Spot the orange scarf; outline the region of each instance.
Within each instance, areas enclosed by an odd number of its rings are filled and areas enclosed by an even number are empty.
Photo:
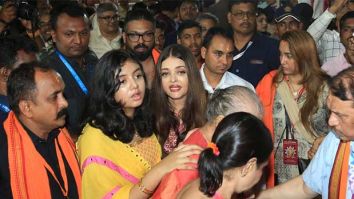
[[[329,185],[328,199],[339,199],[346,198],[346,194],[348,177],[349,164],[350,148],[350,142],[345,142],[341,141],[338,147],[338,148],[335,159],[330,178]]]
[[[24,129],[12,111],[11,110],[8,117],[4,123],[4,128],[7,136],[8,146],[8,152],[10,176],[10,181],[13,198],[20,199],[51,199],[51,194],[46,165],[48,165],[41,155],[36,149],[30,137]],[[76,182],[79,198],[81,198],[81,176],[78,163],[75,154],[75,146],[68,134],[67,130],[64,127],[60,132],[56,140],[56,150],[61,173],[64,183],[64,187],[66,194],[68,191],[68,186],[64,163],[59,150],[59,146],[60,146],[67,161],[73,173]]]
[[[258,84],[256,88],[256,92],[260,99],[262,103],[264,110],[264,114],[263,121],[271,133],[272,138],[274,143],[275,138],[274,137],[273,115],[274,98],[275,98],[276,91],[276,87],[273,83],[273,79],[277,73],[277,70],[273,70],[263,77],[263,78]],[[270,156],[269,161],[266,172],[267,172],[267,188],[270,188],[274,187],[275,183],[275,157],[274,150],[273,150]]]

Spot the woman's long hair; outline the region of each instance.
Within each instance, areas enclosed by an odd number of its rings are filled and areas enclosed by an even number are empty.
[[[200,191],[209,197],[213,196],[223,183],[223,172],[226,170],[243,166],[252,158],[257,158],[257,166],[267,161],[273,149],[272,139],[268,129],[261,120],[248,113],[242,112],[227,115],[218,125],[212,138],[212,142],[215,143],[219,151],[219,155],[215,154],[211,148],[206,148],[200,155],[198,162],[198,169],[200,180]]]
[[[88,115],[88,120],[89,124],[96,128],[99,128],[106,135],[114,140],[118,140],[124,143],[130,143],[136,131],[140,137],[149,137],[153,133],[150,112],[147,108],[148,97],[147,88],[145,91],[145,96],[142,105],[136,108],[133,118],[130,118],[126,116],[123,110],[123,105],[117,102],[114,98],[115,93],[118,91],[120,86],[119,75],[124,64],[129,60],[138,64],[143,74],[143,70],[141,65],[137,59],[131,54],[123,50],[112,50],[103,55],[97,64],[95,70],[90,100]],[[147,82],[144,74],[145,83]]]
[[[151,94],[152,102],[151,106],[153,111],[156,126],[156,130],[159,136],[161,144],[163,144],[167,138],[171,129],[173,129],[179,137],[178,142],[183,140],[188,131],[194,128],[202,126],[205,122],[205,113],[207,98],[195,59],[189,49],[181,45],[175,44],[177,45],[171,45],[163,50],[159,58],[156,68],[155,78],[153,82]],[[167,95],[163,89],[162,85],[161,70],[162,62],[170,57],[178,58],[184,61],[186,66],[188,79],[188,90],[186,100],[184,107],[181,111],[181,119],[185,128],[183,132],[179,132],[179,119],[175,114],[172,104],[170,103]]]
[[[319,107],[319,98],[322,91],[323,93],[324,86],[329,76],[323,71],[321,69],[316,45],[311,35],[305,31],[291,31],[286,33],[281,37],[280,41],[284,41],[288,43],[290,52],[293,57],[299,68],[299,72],[303,78],[300,83],[304,86],[306,93],[306,99],[303,106],[300,110],[300,118],[302,123],[307,130],[313,135],[313,132],[310,121],[311,121],[311,117],[314,113]],[[274,79],[274,83],[278,83],[284,80],[284,76],[281,66],[278,72]]]

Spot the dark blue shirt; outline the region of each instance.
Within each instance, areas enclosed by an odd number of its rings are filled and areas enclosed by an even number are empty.
[[[86,116],[84,115],[85,111],[88,101],[88,96],[84,94],[80,87],[72,75],[61,60],[59,58],[56,53],[51,53],[44,61],[47,65],[57,71],[62,77],[65,84],[64,95],[69,104],[68,109],[68,115],[66,118],[66,125],[71,135],[78,136],[81,132],[81,123],[85,120]],[[90,90],[90,84],[92,81],[94,72],[94,68],[98,60],[96,56],[92,51],[88,51],[83,55],[84,63],[84,67],[79,66],[79,64],[73,59],[65,57],[65,58],[71,65],[86,87]]]
[[[246,80],[256,87],[258,83],[263,77],[265,75],[271,71],[278,68],[280,64],[279,53],[279,41],[262,34],[256,33],[251,40],[252,44],[247,48],[247,44],[240,50],[236,49],[233,54],[235,56],[244,51],[246,52],[238,59],[233,61],[231,67],[229,71]]]

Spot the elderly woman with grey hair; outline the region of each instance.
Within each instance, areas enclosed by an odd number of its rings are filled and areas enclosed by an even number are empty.
[[[245,87],[239,86],[232,86],[225,89],[216,90],[209,100],[206,112],[208,122],[202,127],[191,130],[182,144],[191,144],[198,145],[204,148],[208,147],[208,143],[210,142],[216,127],[221,120],[228,115],[237,112],[247,112],[252,114],[261,119],[263,116],[263,108],[256,94],[251,90]],[[159,186],[155,192],[152,198],[176,198],[180,190],[188,183],[194,180],[198,177],[198,170],[175,170],[164,176]]]

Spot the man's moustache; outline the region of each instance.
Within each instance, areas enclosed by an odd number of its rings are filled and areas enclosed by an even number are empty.
[[[62,110],[58,112],[57,116],[57,120],[58,119],[66,115],[67,113],[67,108],[66,108],[62,109]]]

